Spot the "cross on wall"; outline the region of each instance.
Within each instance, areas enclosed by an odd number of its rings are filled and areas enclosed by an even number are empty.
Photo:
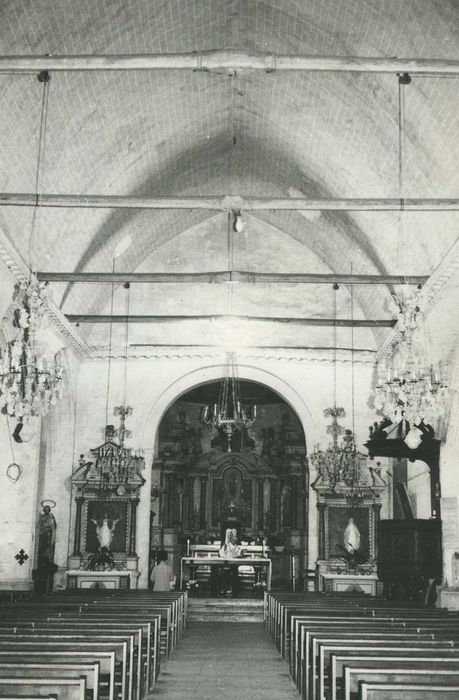
[[[21,566],[22,566],[29,557],[25,552],[24,549],[21,549],[15,556],[16,559]]]

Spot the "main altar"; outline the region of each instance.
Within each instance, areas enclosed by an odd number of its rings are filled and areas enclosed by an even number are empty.
[[[209,545],[191,545],[189,555],[181,558],[180,567],[180,585],[183,590],[187,590],[193,593],[212,593],[212,580],[224,569],[231,569],[233,575],[239,577],[242,588],[244,590],[244,585],[256,593],[271,590],[272,572],[272,561],[269,555],[269,550],[267,546],[248,545],[243,548],[244,556],[232,559],[223,559],[218,556],[219,544]]]

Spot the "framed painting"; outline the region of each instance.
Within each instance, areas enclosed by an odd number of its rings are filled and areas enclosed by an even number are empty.
[[[106,501],[91,500],[87,501],[86,518],[85,552],[95,552],[101,547],[107,547],[110,551],[118,553],[127,553],[127,525],[128,505],[126,501]]]
[[[359,552],[365,560],[373,556],[373,522],[371,508],[367,506],[357,506],[351,507],[346,505],[338,506],[331,505],[326,507],[326,520],[325,524],[326,534],[326,558],[342,557],[345,553],[344,542],[344,536],[348,526],[352,520],[360,536],[360,543]]]

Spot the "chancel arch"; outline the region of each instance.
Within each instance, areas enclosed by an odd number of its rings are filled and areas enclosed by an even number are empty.
[[[303,399],[287,381],[264,369],[241,363],[238,367],[244,401],[249,387],[254,398],[261,396],[264,403],[257,405],[257,418],[251,429],[235,435],[230,453],[215,431],[204,430],[199,422],[200,396],[204,399],[217,392],[224,370],[222,363],[198,369],[174,381],[161,395],[151,410],[144,427],[143,444],[146,454],[154,454],[152,470],[147,469],[145,494],[165,490],[159,497],[153,496],[150,503],[144,497],[139,505],[138,546],[142,584],[150,554],[155,547],[167,545],[178,555],[185,539],[204,539],[207,534],[218,535],[228,516],[235,515],[245,534],[258,541],[263,538],[285,542],[284,558],[290,557],[294,549],[302,567],[307,561],[308,544],[307,471],[307,433],[313,429],[312,417]],[[289,577],[289,562],[284,562],[284,574]],[[231,513],[231,493],[237,501]],[[198,524],[196,520],[195,506],[198,510]]]

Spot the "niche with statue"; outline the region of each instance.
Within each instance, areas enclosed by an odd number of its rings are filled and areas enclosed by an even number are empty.
[[[112,426],[106,426],[105,443],[91,450],[89,460],[82,454],[72,480],[75,503],[75,522],[73,552],[69,560],[69,587],[85,587],[82,572],[107,574],[118,584],[109,587],[135,587],[138,571],[138,558],[136,552],[136,514],[140,496],[140,490],[145,481],[142,474],[145,465],[143,456],[124,446],[124,435]],[[124,572],[124,578],[113,579],[114,572]],[[108,587],[101,578],[97,587]]]

